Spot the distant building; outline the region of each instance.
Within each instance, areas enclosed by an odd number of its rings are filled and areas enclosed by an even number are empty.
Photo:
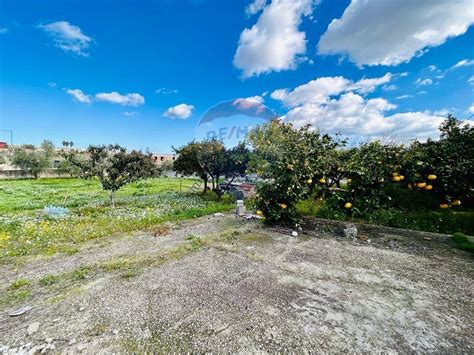
[[[8,144],[6,142],[0,141],[0,149],[7,148],[8,146]]]
[[[160,165],[167,161],[172,161],[176,160],[176,155],[174,154],[165,154],[153,153],[152,156],[152,158],[157,165]]]

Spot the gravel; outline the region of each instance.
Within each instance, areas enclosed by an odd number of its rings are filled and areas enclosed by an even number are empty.
[[[291,230],[265,228],[256,220],[246,220],[227,214],[223,216],[202,217],[175,226],[165,235],[154,238],[153,233],[142,233],[133,237],[112,237],[105,246],[90,242],[76,255],[34,259],[20,266],[1,265],[6,285],[20,276],[29,278],[32,285],[47,273],[69,270],[119,256],[152,255],[185,244],[188,234],[208,239],[200,249],[146,268],[134,277],[122,278],[118,272],[102,272],[78,281],[73,293],[70,288],[58,296],[58,289],[33,286],[32,298],[27,301],[35,308],[21,316],[9,318],[8,313],[22,305],[17,305],[0,310],[0,352],[23,351],[92,352],[152,352],[258,352],[450,352],[473,353],[474,275],[472,257],[436,240],[402,236],[394,232],[373,234],[368,238],[346,239],[324,229],[304,227],[297,237],[291,237]],[[34,333],[28,334],[27,329],[34,323],[42,324]]]

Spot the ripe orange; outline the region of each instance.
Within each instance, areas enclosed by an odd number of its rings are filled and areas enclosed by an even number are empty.
[[[308,179],[307,182],[307,184],[312,184],[313,180],[312,182],[312,179]]]
[[[433,186],[431,185],[426,185],[425,188],[425,190],[432,190],[433,188]]]
[[[391,179],[395,182],[400,182],[401,180],[400,176],[396,175],[398,176],[395,176]]]
[[[461,205],[461,201],[457,199],[456,199],[452,201],[452,205],[455,206],[459,206]]]
[[[427,184],[424,182],[419,182],[421,183],[417,183],[417,187],[421,188],[425,188]]]
[[[319,182],[322,184],[325,184],[326,183],[326,179],[325,178],[321,178],[320,180],[319,178]]]
[[[347,182],[350,183],[352,182],[352,179],[348,178],[350,179],[347,179]]]
[[[401,182],[403,180],[406,178],[402,175],[399,176]]]
[[[442,209],[445,209],[449,207],[448,204],[444,203],[443,203],[438,206]]]
[[[280,206],[282,209],[286,209],[287,207],[287,205],[283,203],[281,203]]]
[[[256,214],[260,216],[263,215],[263,212],[259,210],[258,211],[257,209]]]
[[[431,175],[428,175],[428,179],[431,180],[436,180],[437,178],[437,176],[433,174],[429,174]]]
[[[346,209],[351,209],[352,208],[352,204],[350,202],[346,202],[344,206]]]

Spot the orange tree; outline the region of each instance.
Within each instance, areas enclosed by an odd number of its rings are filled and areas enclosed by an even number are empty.
[[[409,187],[420,190],[426,190],[437,197],[437,201],[440,208],[456,207],[461,205],[472,206],[474,194],[474,127],[468,123],[460,121],[450,114],[440,127],[440,140],[429,139],[425,142],[413,142],[404,156],[402,164],[408,178]]]
[[[404,147],[395,145],[383,144],[377,140],[372,142],[363,143],[358,147],[347,150],[343,156],[346,158],[346,162],[341,165],[339,176],[345,176],[344,184],[336,188],[329,189],[331,193],[326,201],[328,208],[344,210],[350,215],[360,215],[387,205],[390,203],[390,198],[386,193],[386,185],[402,181],[406,178],[400,171],[400,162]]]
[[[265,125],[258,127],[248,133],[248,141],[254,148],[250,164],[250,168],[260,176],[261,180],[257,186],[257,192],[256,207],[265,217],[269,223],[295,224],[300,218],[296,210],[296,203],[300,200],[309,196],[311,190],[318,181],[325,183],[325,158],[331,155],[329,153],[346,142],[333,139],[327,135],[322,135],[316,130],[311,130],[309,125],[297,129],[290,123],[284,123],[279,120],[275,120]]]

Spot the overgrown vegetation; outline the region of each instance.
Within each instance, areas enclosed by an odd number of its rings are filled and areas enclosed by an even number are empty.
[[[345,148],[346,142],[338,137],[323,135],[307,126],[297,129],[290,124],[276,120],[255,129],[249,134],[249,141],[254,149],[251,166],[264,179],[257,187],[256,207],[269,223],[297,224],[303,212],[338,219],[355,219],[381,224],[450,233],[458,231],[474,234],[472,209],[474,192],[474,127],[449,116],[440,127],[440,140],[414,141],[408,145],[387,144],[377,141],[363,143],[357,147]]]
[[[0,199],[7,203],[0,206],[0,259],[15,256],[77,252],[81,243],[93,239],[111,236],[115,234],[150,228],[164,222],[182,220],[231,209],[234,205],[228,197],[217,202],[217,196],[209,192],[205,195],[188,193],[187,189],[196,181],[188,179],[157,178],[132,183],[120,190],[116,200],[116,208],[109,208],[107,195],[100,187],[100,183],[96,180],[62,179],[52,179],[5,181],[0,182]],[[66,218],[51,218],[40,210],[48,204],[60,205],[71,209]]]

